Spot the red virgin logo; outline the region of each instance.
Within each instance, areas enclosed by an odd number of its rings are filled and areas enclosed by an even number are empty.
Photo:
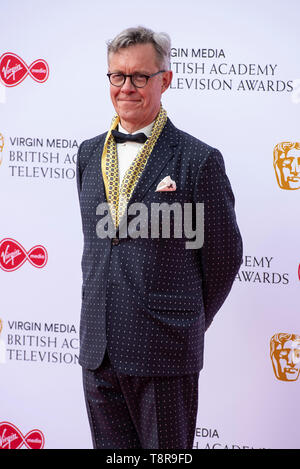
[[[47,251],[44,246],[39,245],[33,246],[27,253],[23,246],[15,240],[10,238],[4,238],[0,243],[0,268],[5,271],[10,272],[19,269],[25,262],[27,259],[35,268],[42,268],[46,265],[48,258]]]
[[[30,66],[27,66],[25,62],[17,55],[13,53],[4,53],[0,58],[0,78],[3,84],[8,87],[12,87],[19,84],[29,75],[36,81],[40,83],[44,82],[48,79],[49,73],[49,67],[46,61],[42,59],[35,60]]]
[[[16,426],[8,422],[0,422],[0,449],[19,449],[24,445],[30,449],[43,449],[45,441],[43,433],[39,430],[35,429],[30,431],[24,436]]]

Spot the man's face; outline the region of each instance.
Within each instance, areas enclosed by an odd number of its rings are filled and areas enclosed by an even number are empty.
[[[291,149],[286,155],[282,154],[278,159],[276,163],[276,170],[278,178],[279,183],[282,188],[291,190],[300,188],[300,151],[296,149]]]
[[[131,133],[150,124],[156,117],[160,109],[161,95],[168,87],[171,81],[172,75],[172,71],[168,71],[150,78],[144,88],[137,88],[133,85],[128,77],[122,87],[117,87],[110,84],[110,96],[115,109],[121,120],[121,124],[127,131]],[[109,73],[118,73],[130,74],[139,73],[147,75],[152,75],[160,70],[157,64],[156,56],[154,48],[152,44],[140,44],[121,49],[115,53],[111,53],[109,57]]]
[[[277,378],[281,380],[288,381],[293,381],[297,380],[300,372],[300,342],[296,341],[288,340],[282,345],[278,345],[272,357],[272,361],[275,373]]]

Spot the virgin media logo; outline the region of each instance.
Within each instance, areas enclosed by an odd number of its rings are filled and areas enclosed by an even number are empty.
[[[40,83],[44,82],[48,79],[49,73],[49,67],[46,61],[42,59],[35,60],[30,66],[27,66],[25,62],[17,55],[13,53],[4,53],[0,58],[0,78],[3,84],[8,87],[12,87],[17,85],[21,83],[29,74],[32,79]]]
[[[4,238],[0,243],[0,268],[5,271],[10,272],[18,269],[28,260],[34,267],[39,268],[43,268],[46,264],[48,259],[48,255],[46,250],[44,246],[38,245],[31,248],[28,252],[24,249],[22,245],[15,240],[10,238]]]
[[[19,449],[25,445],[29,449],[41,449],[44,447],[45,441],[44,435],[41,431],[36,429],[32,430],[25,435],[23,435],[17,427],[11,423],[7,422],[0,422],[0,449]]]

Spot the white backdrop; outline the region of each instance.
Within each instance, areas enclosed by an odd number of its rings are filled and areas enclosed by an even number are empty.
[[[109,98],[106,59],[106,42],[127,27],[141,24],[152,29],[169,33],[173,42],[172,65],[174,76],[171,88],[163,95],[163,104],[175,125],[221,150],[236,198],[236,210],[244,242],[244,261],[231,293],[206,335],[204,368],[200,377],[198,420],[194,448],[299,448],[297,426],[300,416],[298,402],[300,378],[293,381],[279,380],[274,373],[270,356],[270,338],[277,333],[300,334],[299,307],[299,190],[281,189],[277,182],[273,165],[273,148],[280,142],[299,142],[300,77],[299,50],[299,4],[298,0],[238,2],[233,0],[124,2],[116,0],[112,3],[93,0],[36,1],[1,0],[0,63],[0,191],[0,286],[0,423],[0,446],[9,446],[9,436],[20,434],[11,444],[24,448],[34,444],[49,448],[92,448],[81,384],[81,370],[78,364],[78,331],[80,310],[82,234],[74,175],[77,148],[80,142],[107,130],[114,112]],[[28,68],[37,59],[43,59],[49,67],[49,77],[41,84],[28,73],[22,82],[16,84],[20,71],[12,69],[10,79],[16,86],[6,86],[13,58],[6,53],[17,54],[15,66],[25,63]],[[40,432],[30,439],[24,436],[34,428]],[[46,77],[42,65],[37,64],[37,75]],[[28,253],[37,244],[47,251],[38,250]],[[35,263],[44,259],[45,265],[37,269]],[[23,255],[24,264],[18,264]]]

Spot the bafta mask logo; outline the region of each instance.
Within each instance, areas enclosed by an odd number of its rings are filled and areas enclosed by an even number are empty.
[[[279,333],[271,337],[270,346],[270,354],[274,372],[277,379],[284,381],[295,381],[298,379],[300,371],[300,336],[295,334]]]
[[[278,184],[281,189],[290,190],[295,190],[300,188],[300,142],[291,143],[293,142],[281,142],[274,147],[273,154],[273,163],[276,176]]]
[[[0,132],[0,166],[2,162],[2,154],[4,146],[4,138],[2,134]]]

